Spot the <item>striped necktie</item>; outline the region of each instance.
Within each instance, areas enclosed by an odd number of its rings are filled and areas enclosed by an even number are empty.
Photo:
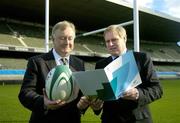
[[[61,60],[63,64],[63,65],[67,65],[68,63],[67,58],[62,58]]]

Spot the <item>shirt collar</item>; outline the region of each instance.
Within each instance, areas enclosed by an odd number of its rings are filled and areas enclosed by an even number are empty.
[[[62,57],[56,52],[54,48],[53,49],[53,54],[57,65],[61,65],[62,63],[61,64],[60,59],[62,59]],[[69,64],[69,60],[70,56],[66,56],[68,57],[65,57],[67,60]]]

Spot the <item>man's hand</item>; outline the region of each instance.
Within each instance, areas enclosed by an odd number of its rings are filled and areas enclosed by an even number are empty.
[[[133,88],[123,93],[123,98],[122,96],[123,99],[132,100],[137,100],[139,97],[139,92],[137,88]]]
[[[53,101],[48,99],[48,98],[46,94],[45,89],[43,89],[44,101],[44,106],[48,109],[54,110],[59,108],[65,105],[67,103],[65,101],[59,100],[53,100]]]
[[[89,98],[85,96],[82,96],[79,102],[78,101],[77,107],[81,110],[85,109],[89,106],[90,102]]]
[[[103,101],[99,99],[95,98],[91,100],[91,102],[90,107],[94,110],[100,110],[103,106],[104,101]]]

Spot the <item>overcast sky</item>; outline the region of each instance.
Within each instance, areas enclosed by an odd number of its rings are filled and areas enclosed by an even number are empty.
[[[175,17],[180,18],[180,0],[138,0],[139,5],[144,7],[151,8],[151,9],[165,13]],[[124,1],[132,3],[134,1],[132,0],[122,0]]]

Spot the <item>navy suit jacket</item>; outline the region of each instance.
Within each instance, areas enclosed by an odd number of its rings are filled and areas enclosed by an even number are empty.
[[[41,123],[39,122],[46,123],[56,123],[56,122],[60,123],[65,123],[69,122],[80,123],[80,112],[77,107],[77,104],[80,99],[81,94],[80,90],[79,93],[78,98],[62,107],[56,110],[47,110],[44,108],[43,89],[44,87],[45,89],[45,80],[47,75],[50,70],[56,66],[55,60],[53,55],[52,50],[50,52],[30,58],[28,61],[27,68],[24,77],[23,81],[19,95],[19,99],[22,105],[32,111],[31,117],[29,122],[32,123]],[[70,59],[69,64],[73,69],[72,71],[76,70],[77,71],[84,71],[84,62],[81,60],[74,56],[70,56]]]
[[[105,101],[103,107],[103,109],[101,117],[103,123],[152,123],[151,113],[150,112],[148,106],[150,103],[160,98],[161,98],[163,91],[156,74],[154,69],[153,66],[152,60],[150,58],[147,54],[138,52],[134,52],[134,56],[139,70],[142,81],[142,85],[141,83],[137,88],[139,92],[139,99],[135,101],[127,100],[120,98],[118,100],[114,101]],[[111,62],[112,62],[112,57],[108,57],[108,58],[103,59],[96,63],[96,69],[100,68],[104,68],[106,66]],[[96,111],[94,112],[98,115],[101,111]]]

